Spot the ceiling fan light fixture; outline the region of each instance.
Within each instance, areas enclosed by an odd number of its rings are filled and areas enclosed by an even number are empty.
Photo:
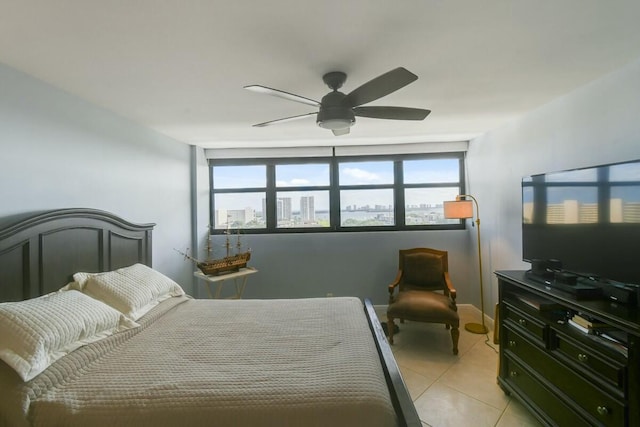
[[[335,91],[323,97],[321,106],[317,116],[317,124],[323,128],[332,130],[349,129],[355,122],[355,115],[350,107],[342,105],[341,103],[345,95],[339,92]]]
[[[333,130],[343,129],[348,128],[352,126],[355,120],[337,118],[335,119],[329,119],[322,121],[318,121],[318,125],[323,128]]]

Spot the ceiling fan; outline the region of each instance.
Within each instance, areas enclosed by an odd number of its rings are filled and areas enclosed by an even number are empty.
[[[398,67],[371,80],[347,94],[338,91],[346,80],[346,74],[338,71],[330,72],[323,76],[323,81],[333,90],[318,101],[287,92],[259,85],[250,85],[243,88],[256,92],[262,93],[317,107],[319,107],[319,111],[269,121],[253,125],[259,127],[301,119],[313,115],[317,115],[317,124],[321,127],[332,130],[333,134],[337,136],[348,134],[356,116],[382,119],[405,120],[422,120],[432,111],[425,109],[385,106],[361,106],[396,91],[418,79],[416,75],[402,67]]]

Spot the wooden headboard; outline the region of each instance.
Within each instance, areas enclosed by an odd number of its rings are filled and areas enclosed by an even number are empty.
[[[0,219],[0,301],[17,301],[35,297],[57,290],[72,280],[72,275],[78,271],[95,272],[108,271],[140,262],[151,267],[152,259],[152,231],[155,224],[133,224],[111,213],[92,209],[62,209]]]

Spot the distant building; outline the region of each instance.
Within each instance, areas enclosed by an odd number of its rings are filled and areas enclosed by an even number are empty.
[[[290,221],[292,218],[292,209],[291,198],[277,198],[277,221]]]
[[[300,197],[300,213],[302,222],[306,223],[310,223],[315,222],[315,216],[314,199],[313,195],[308,197]]]
[[[217,209],[215,212],[215,228],[222,228],[226,227],[228,215],[227,214],[228,210],[226,209]]]
[[[278,222],[285,221],[290,221],[292,218],[292,209],[291,198],[282,197],[284,198],[276,198],[277,214],[277,218],[276,216]],[[267,211],[266,203],[266,199],[264,197],[262,200],[262,211],[265,212]]]
[[[215,228],[224,228],[228,226],[234,228],[243,226],[247,223],[256,220],[256,213],[254,209],[250,207],[246,207],[245,209],[231,210],[233,209],[220,209],[216,210],[215,220],[216,220]]]

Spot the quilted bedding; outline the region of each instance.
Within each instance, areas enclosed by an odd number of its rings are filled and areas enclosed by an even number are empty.
[[[184,297],[176,297],[163,302],[138,321],[142,327],[125,331],[81,348],[62,358],[32,380],[24,383],[6,366],[0,366],[0,386],[3,390],[0,402],[0,424],[46,426],[58,425],[73,426],[172,426],[176,425],[193,426],[357,426],[389,426],[397,424],[382,370],[360,301],[355,298],[342,298],[283,300],[195,300]]]

